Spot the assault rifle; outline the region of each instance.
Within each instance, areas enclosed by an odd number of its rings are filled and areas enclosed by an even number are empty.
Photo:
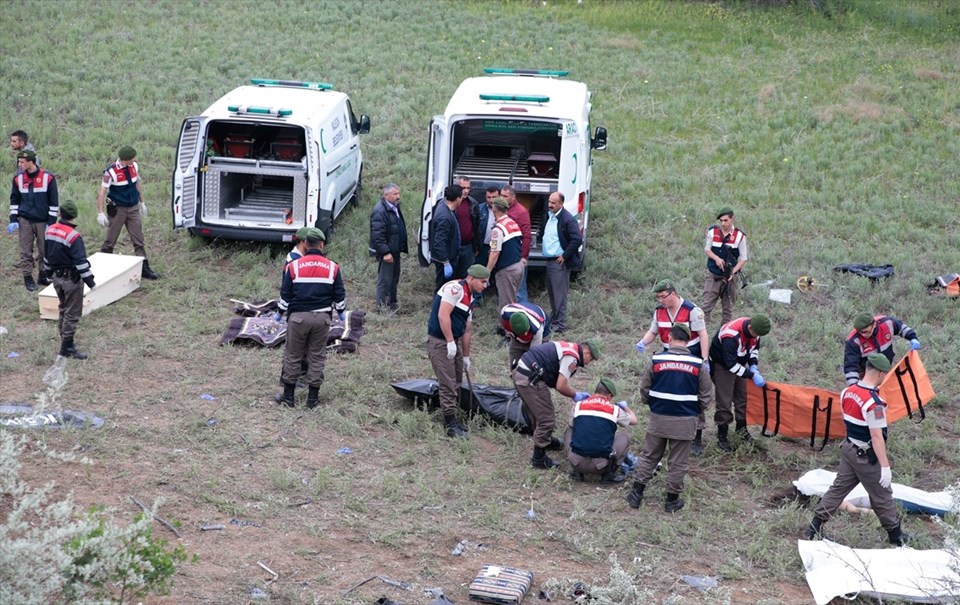
[[[731,280],[734,276],[732,272],[735,265],[735,263],[731,264],[728,258],[724,258],[723,279],[718,298],[723,299]]]

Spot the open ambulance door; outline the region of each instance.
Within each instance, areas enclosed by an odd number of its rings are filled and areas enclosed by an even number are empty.
[[[425,183],[425,195],[421,211],[420,227],[418,231],[418,255],[421,266],[428,267],[432,259],[430,248],[431,223],[433,216],[433,210],[437,202],[442,199],[444,188],[449,184],[450,176],[450,169],[449,132],[447,128],[447,120],[445,116],[439,115],[432,118],[429,130],[428,152]]]
[[[177,148],[176,166],[172,178],[172,205],[174,229],[195,227],[196,222],[195,215],[199,204],[198,187],[200,174],[199,169],[205,150],[206,140],[204,136],[207,117],[187,117],[183,122]]]

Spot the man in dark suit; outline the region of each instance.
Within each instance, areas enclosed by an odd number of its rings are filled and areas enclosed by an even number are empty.
[[[398,308],[397,292],[401,271],[400,254],[409,252],[405,221],[400,208],[400,187],[392,183],[384,187],[382,199],[372,210],[370,218],[370,236],[369,251],[379,261],[376,288],[376,302],[378,312],[396,312]]]
[[[548,199],[548,211],[547,220],[542,231],[542,251],[546,259],[546,283],[552,312],[550,319],[552,330],[556,333],[561,333],[566,330],[567,307],[567,297],[571,272],[581,267],[581,258],[580,248],[583,242],[577,221],[570,212],[564,208],[564,195],[559,192],[552,192]]]
[[[462,188],[458,184],[445,187],[443,203],[437,203],[434,210],[430,235],[430,252],[436,271],[436,290],[440,289],[447,281],[453,279],[455,266],[458,260],[461,243],[460,238],[460,227],[455,213],[462,200]]]

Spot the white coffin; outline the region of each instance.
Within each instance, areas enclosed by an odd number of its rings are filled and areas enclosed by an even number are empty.
[[[140,287],[143,257],[98,252],[88,257],[96,286],[92,291],[84,284],[83,315],[121,299]],[[59,301],[53,285],[44,288],[39,294],[39,307],[41,319],[59,320]]]

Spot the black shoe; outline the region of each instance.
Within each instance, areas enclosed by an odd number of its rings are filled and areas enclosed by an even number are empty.
[[[155,280],[160,279],[161,276],[152,270],[149,265],[149,262],[145,259],[143,262],[141,274],[143,278],[151,280]]]
[[[728,435],[729,425],[718,425],[717,429],[718,431],[718,447],[723,451],[727,452],[731,452],[733,449],[728,440]]]
[[[25,289],[31,292],[38,290],[38,286],[31,275],[24,275],[23,280]]]
[[[51,285],[51,282],[46,271],[40,271],[39,273],[37,282],[39,286],[43,286],[43,287]]]
[[[810,523],[805,530],[804,536],[806,540],[826,539],[826,535],[823,531],[823,527],[824,521],[818,517],[814,516]]]
[[[561,451],[564,449],[564,445],[563,441],[562,441],[557,438],[552,436],[550,444],[545,448],[548,451]]]
[[[748,432],[746,421],[737,421],[736,426],[736,432],[740,439],[742,443],[747,443],[753,441],[753,436]]]
[[[584,482],[584,474],[577,471],[572,470],[567,474],[571,481],[578,482]]]
[[[295,395],[296,383],[284,383],[284,390],[278,401],[280,403],[291,408],[295,407]]]
[[[63,338],[59,355],[67,358],[71,358],[79,360],[84,360],[88,358],[88,355],[77,350],[74,344],[73,338]]]
[[[619,484],[625,482],[627,478],[626,474],[619,468],[619,465],[615,465],[612,472],[608,471],[602,476],[601,481],[603,483]],[[611,468],[608,464],[608,469]]]
[[[904,546],[913,541],[914,541],[914,537],[911,535],[902,531],[900,525],[899,525],[893,529],[888,530],[888,537],[890,544],[900,547],[900,546]]]
[[[702,430],[697,430],[695,438],[692,443],[691,448],[691,452],[693,456],[698,456],[702,455],[703,451],[702,440]]]
[[[308,394],[307,398],[306,403],[307,408],[312,409],[318,406],[319,400],[319,387],[310,386],[308,389]]]
[[[536,469],[547,470],[557,467],[559,464],[548,456],[547,456],[545,448],[539,447],[534,447],[534,453],[531,459],[531,466]]]
[[[683,508],[685,503],[682,498],[680,498],[679,494],[672,494],[668,493],[664,505],[664,511],[671,514],[677,512]]]
[[[449,438],[467,438],[468,434],[465,428],[460,424],[455,415],[444,415],[444,426],[446,430],[446,433]]]
[[[640,506],[643,500],[645,485],[635,480],[631,492],[628,494],[627,499],[629,506],[634,509],[639,509]]]

